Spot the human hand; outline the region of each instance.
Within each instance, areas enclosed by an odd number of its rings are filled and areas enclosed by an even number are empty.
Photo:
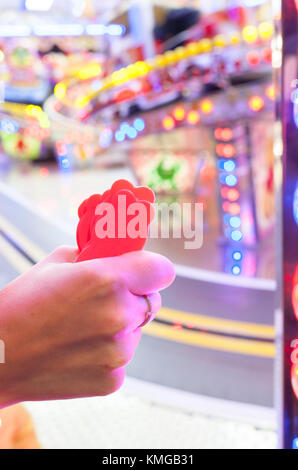
[[[104,395],[112,393],[121,386],[125,375],[125,366],[132,358],[141,336],[141,327],[149,307],[143,295],[148,295],[154,315],[160,307],[161,301],[158,291],[170,285],[174,279],[174,269],[170,261],[160,255],[144,251],[128,253],[121,256],[74,263],[77,253],[75,249],[61,246],[40,263],[12,282],[0,292],[0,337],[5,343],[5,363],[0,365],[0,407],[27,400],[42,400]]]

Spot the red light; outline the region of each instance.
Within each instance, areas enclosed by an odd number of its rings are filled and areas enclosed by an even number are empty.
[[[226,128],[222,129],[221,137],[223,139],[221,140],[228,141],[232,140],[233,136],[233,131],[229,128]]]
[[[168,131],[173,129],[175,127],[175,123],[174,119],[170,116],[168,115],[163,118],[162,123],[163,128]]]
[[[271,64],[272,60],[272,51],[271,47],[265,47],[262,51],[262,57],[264,61]]]
[[[254,111],[254,112],[258,112],[262,110],[264,107],[264,102],[263,97],[255,95],[257,96],[252,96],[249,100],[249,105],[250,109]]]
[[[254,67],[260,64],[260,55],[258,51],[253,50],[253,51],[248,52],[246,56],[246,59],[249,64]]]
[[[49,172],[48,168],[44,167],[42,167],[41,166],[40,171],[41,176],[46,176],[50,173]]]
[[[192,110],[188,112],[187,116],[187,120],[189,124],[194,125],[198,123],[200,119],[200,116],[198,112],[194,110]]]
[[[185,117],[185,109],[181,106],[177,106],[174,110],[173,114],[176,121],[183,121]]]
[[[240,205],[237,203],[231,203],[229,209],[229,213],[234,216],[239,215],[240,213]]]
[[[236,150],[235,152],[235,147],[231,144],[225,144],[221,143],[216,146],[216,151],[218,155],[226,158],[230,158],[235,156]]]
[[[237,189],[233,188],[224,187],[221,191],[221,194],[224,199],[228,199],[230,201],[237,201],[239,198],[239,192]]]

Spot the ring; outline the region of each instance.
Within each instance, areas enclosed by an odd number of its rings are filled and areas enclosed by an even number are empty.
[[[150,322],[152,315],[152,306],[149,297],[147,295],[143,295],[143,297],[146,301],[147,303],[148,309],[145,315],[145,318],[143,322],[139,327],[143,327]]]

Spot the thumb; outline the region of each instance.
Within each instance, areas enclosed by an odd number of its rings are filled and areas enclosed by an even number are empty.
[[[70,263],[74,262],[76,258],[78,253],[78,249],[70,246],[61,246],[57,248],[45,258],[42,262],[64,263]]]

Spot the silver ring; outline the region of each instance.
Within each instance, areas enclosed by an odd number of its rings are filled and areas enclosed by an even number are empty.
[[[152,306],[149,297],[147,295],[143,295],[143,297],[146,301],[147,303],[148,309],[145,315],[145,318],[143,322],[139,327],[143,327],[150,322],[152,315]]]

